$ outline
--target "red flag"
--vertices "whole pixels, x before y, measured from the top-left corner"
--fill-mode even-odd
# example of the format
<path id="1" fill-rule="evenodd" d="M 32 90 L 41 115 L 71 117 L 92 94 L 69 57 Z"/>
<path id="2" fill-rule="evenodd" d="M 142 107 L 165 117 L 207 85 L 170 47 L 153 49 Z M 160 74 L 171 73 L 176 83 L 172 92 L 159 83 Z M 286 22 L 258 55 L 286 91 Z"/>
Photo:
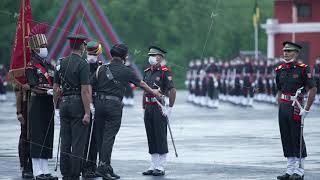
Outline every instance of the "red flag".
<path id="1" fill-rule="evenodd" d="M 26 83 L 25 73 L 25 69 L 26 65 L 30 62 L 30 56 L 31 54 L 29 45 L 28 40 L 28 35 L 32 26 L 32 13 L 31 9 L 30 0 L 21 0 L 20 6 L 20 10 L 17 27 L 15 41 L 12 49 L 12 53 L 10 66 L 10 70 L 9 74 L 12 79 L 15 83 L 24 84 Z"/>

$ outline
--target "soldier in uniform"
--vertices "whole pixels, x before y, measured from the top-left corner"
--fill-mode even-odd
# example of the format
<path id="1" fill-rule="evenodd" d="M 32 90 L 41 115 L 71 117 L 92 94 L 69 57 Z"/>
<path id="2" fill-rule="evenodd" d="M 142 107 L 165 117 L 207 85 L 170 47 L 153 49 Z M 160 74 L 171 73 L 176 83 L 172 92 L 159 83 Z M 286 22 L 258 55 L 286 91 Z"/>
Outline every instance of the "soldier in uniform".
<path id="1" fill-rule="evenodd" d="M 32 165 L 32 161 L 30 155 L 29 129 L 27 116 L 28 104 L 28 100 L 30 93 L 29 89 L 31 88 L 26 84 L 27 85 L 21 85 L 17 84 L 15 88 L 16 100 L 17 119 L 19 120 L 21 128 L 21 131 L 19 141 L 18 151 L 19 153 L 20 165 L 22 172 L 22 178 L 33 178 Z"/>
<path id="2" fill-rule="evenodd" d="M 290 42 L 284 42 L 283 45 L 284 63 L 280 65 L 275 69 L 276 73 L 276 83 L 278 91 L 279 115 L 279 121 L 280 131 L 284 155 L 287 159 L 287 170 L 285 174 L 277 177 L 277 179 L 284 180 L 302 180 L 304 176 L 304 159 L 307 155 L 306 148 L 303 138 L 302 141 L 302 152 L 301 167 L 299 167 L 300 147 L 300 133 L 301 119 L 307 115 L 314 100 L 317 88 L 316 87 L 309 67 L 305 64 L 296 62 L 296 59 L 302 47 L 297 44 Z M 308 93 L 307 103 L 301 111 L 296 105 L 292 107 L 292 101 L 296 92 L 300 87 L 304 87 Z M 303 96 L 298 98 L 302 105 Z"/>
<path id="3" fill-rule="evenodd" d="M 206 69 L 207 79 L 207 88 L 208 100 L 208 104 L 207 104 L 209 108 L 218 108 L 218 96 L 219 92 L 218 85 L 218 80 L 217 76 L 218 72 L 218 67 L 213 58 L 211 56 L 210 60 L 210 64 L 209 64 Z"/>
<path id="4" fill-rule="evenodd" d="M 243 104 L 244 106 L 248 106 L 252 107 L 253 105 L 253 97 L 254 93 L 253 89 L 254 87 L 253 80 L 254 68 L 251 61 L 249 57 L 246 57 L 245 59 L 245 63 L 243 67 L 244 74 L 243 81 L 243 85 L 244 99 Z"/>
<path id="5" fill-rule="evenodd" d="M 156 46 L 150 46 L 149 49 L 149 61 L 150 67 L 145 70 L 144 75 L 144 81 L 151 87 L 155 89 L 160 88 L 162 93 L 169 98 L 169 109 L 165 112 L 161 112 L 157 103 L 155 100 L 155 96 L 149 93 L 150 92 L 145 92 L 143 96 L 143 107 L 145 110 L 144 119 L 146 132 L 148 141 L 149 153 L 151 156 L 151 165 L 142 175 L 164 176 L 165 172 L 166 156 L 168 152 L 167 135 L 167 121 L 170 116 L 172 108 L 174 104 L 176 95 L 176 91 L 174 85 L 172 77 L 172 73 L 170 69 L 166 66 L 161 66 L 161 63 L 165 58 L 166 51 Z"/>
<path id="6" fill-rule="evenodd" d="M 266 91 L 266 82 L 265 78 L 266 70 L 264 61 L 260 60 L 257 66 L 256 77 L 256 84 L 258 88 L 257 100 L 260 101 L 262 101 L 264 99 Z"/>
<path id="7" fill-rule="evenodd" d="M 35 179 L 59 179 L 51 175 L 48 166 L 48 159 L 52 159 L 52 153 L 54 133 L 54 109 L 52 95 L 53 76 L 54 68 L 46 58 L 48 53 L 47 46 L 47 40 L 45 34 L 48 27 L 46 24 L 37 24 L 31 31 L 29 41 L 31 49 L 31 60 L 26 69 L 26 74 L 27 82 L 30 87 L 31 93 L 31 97 L 29 111 L 30 140 L 30 151 Z"/>
<path id="8" fill-rule="evenodd" d="M 159 96 L 161 95 L 158 90 L 152 90 L 147 84 L 137 77 L 135 73 L 128 67 L 125 64 L 128 57 L 128 49 L 126 45 L 122 44 L 115 44 L 110 51 L 112 59 L 110 64 L 103 65 L 98 68 L 95 74 L 92 78 L 91 81 L 93 89 L 96 93 L 94 97 L 94 102 L 96 109 L 96 120 L 97 129 L 96 136 L 98 144 L 99 154 L 99 165 L 96 171 L 96 173 L 105 179 L 109 180 L 121 178 L 113 172 L 113 168 L 111 166 L 111 155 L 116 135 L 120 129 L 123 105 L 122 100 L 124 96 L 126 85 L 130 82 L 142 88 L 155 96 Z"/>
<path id="9" fill-rule="evenodd" d="M 62 59 L 60 63 L 56 68 L 54 79 L 54 101 L 57 102 L 58 97 L 61 97 L 60 108 L 60 123 L 61 127 L 60 132 L 61 139 L 60 164 L 60 170 L 64 180 L 78 180 L 80 175 L 82 158 L 85 151 L 85 147 L 87 140 L 88 126 L 90 122 L 90 113 L 94 113 L 94 108 L 92 102 L 92 95 L 90 83 L 90 67 L 86 60 L 82 57 L 86 52 L 86 42 L 85 44 L 86 37 L 79 35 L 71 35 L 67 37 L 70 41 L 70 45 L 71 51 L 70 55 Z"/>
<path id="10" fill-rule="evenodd" d="M 96 132 L 96 124 L 93 123 L 93 130 L 91 136 L 91 141 L 89 153 L 88 160 L 87 162 L 84 162 L 82 173 L 82 177 L 87 178 L 92 178 L 96 177 L 95 170 L 96 172 L 96 165 L 98 148 L 95 134 Z M 103 61 L 99 60 L 99 56 L 102 52 L 102 47 L 100 43 L 95 41 L 91 41 L 87 43 L 87 60 L 89 64 L 90 68 L 90 77 L 94 76 L 97 69 L 101 64 L 102 66 L 102 62 Z M 86 146 L 85 148 L 84 159 L 86 159 L 87 152 L 88 152 L 90 133 L 88 133 L 88 137 Z M 92 123 L 91 121 L 90 124 L 89 129 L 91 129 Z M 93 90 L 92 94 L 94 95 L 95 92 Z"/>
<path id="11" fill-rule="evenodd" d="M 192 102 L 192 94 L 193 96 L 192 87 L 192 82 L 191 84 L 192 78 L 192 69 L 194 62 L 193 64 L 193 60 L 192 59 L 189 63 L 188 69 L 186 75 L 185 85 L 188 90 L 188 96 L 187 100 L 188 102 Z"/>

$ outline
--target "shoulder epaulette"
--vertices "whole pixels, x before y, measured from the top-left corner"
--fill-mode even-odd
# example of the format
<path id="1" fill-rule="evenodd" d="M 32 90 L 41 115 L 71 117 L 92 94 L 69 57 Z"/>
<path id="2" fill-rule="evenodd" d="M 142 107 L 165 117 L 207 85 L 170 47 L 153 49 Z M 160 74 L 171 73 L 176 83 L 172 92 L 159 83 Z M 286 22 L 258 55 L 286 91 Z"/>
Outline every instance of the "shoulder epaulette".
<path id="1" fill-rule="evenodd" d="M 169 67 L 165 66 L 161 66 L 161 70 L 164 71 L 171 71 L 171 69 Z"/>
<path id="2" fill-rule="evenodd" d="M 283 68 L 284 67 L 283 64 L 280 65 L 275 68 L 275 71 L 277 71 Z"/>
<path id="3" fill-rule="evenodd" d="M 309 65 L 307 65 L 303 63 L 297 63 L 297 66 L 304 68 L 305 68 Z"/>
<path id="4" fill-rule="evenodd" d="M 146 69 L 143 71 L 146 72 L 150 70 L 151 68 L 150 67 Z"/>

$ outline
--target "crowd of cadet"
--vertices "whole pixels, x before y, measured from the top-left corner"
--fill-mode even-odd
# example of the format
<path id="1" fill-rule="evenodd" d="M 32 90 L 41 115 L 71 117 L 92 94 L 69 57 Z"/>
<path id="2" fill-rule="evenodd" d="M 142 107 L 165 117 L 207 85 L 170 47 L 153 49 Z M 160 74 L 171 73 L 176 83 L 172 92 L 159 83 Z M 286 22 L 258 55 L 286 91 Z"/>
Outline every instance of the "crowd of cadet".
<path id="1" fill-rule="evenodd" d="M 256 60 L 252 57 L 248 56 L 240 56 L 227 61 L 218 60 L 212 57 L 208 58 L 191 60 L 188 67 L 185 84 L 188 91 L 188 102 L 200 106 L 212 108 L 219 108 L 219 101 L 229 102 L 235 105 L 250 107 L 254 106 L 254 102 L 262 102 L 274 104 L 276 103 L 277 86 L 275 80 L 275 68 L 284 62 L 279 58 L 271 59 L 262 59 Z M 314 104 L 320 105 L 320 57 L 317 58 L 314 66 L 312 72 L 318 88 L 317 96 Z"/>

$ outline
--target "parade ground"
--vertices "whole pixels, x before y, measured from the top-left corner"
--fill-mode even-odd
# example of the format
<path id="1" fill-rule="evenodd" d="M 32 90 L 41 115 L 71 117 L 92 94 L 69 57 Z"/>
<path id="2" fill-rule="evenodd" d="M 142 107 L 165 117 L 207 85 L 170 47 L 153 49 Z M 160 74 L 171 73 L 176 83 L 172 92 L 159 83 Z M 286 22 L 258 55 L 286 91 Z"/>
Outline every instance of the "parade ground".
<path id="1" fill-rule="evenodd" d="M 112 156 L 112 164 L 116 173 L 124 180 L 149 180 L 154 179 L 177 180 L 218 180 L 222 179 L 239 180 L 269 180 L 276 179 L 277 175 L 283 174 L 286 166 L 286 160 L 283 156 L 277 117 L 278 111 L 277 106 L 263 103 L 255 104 L 253 108 L 243 108 L 227 103 L 220 103 L 219 109 L 211 109 L 203 107 L 198 107 L 186 102 L 187 96 L 187 91 L 178 91 L 176 105 L 174 106 L 171 124 L 179 157 L 175 157 L 169 134 L 168 138 L 169 146 L 168 163 L 165 177 L 148 177 L 140 175 L 149 165 L 149 156 L 147 146 L 147 141 L 143 119 L 143 111 L 141 107 L 141 92 L 137 91 L 135 98 L 135 107 L 124 107 L 121 129 L 117 136 Z M 8 101 L 0 103 L 0 179 L 21 180 L 21 174 L 19 169 L 18 146 L 20 127 L 16 117 L 14 93 L 8 93 Z M 305 163 L 305 180 L 320 180 L 320 107 L 314 106 L 311 112 L 305 120 L 305 138 L 307 146 L 308 156 Z M 59 136 L 59 123 L 55 121 L 54 159 L 50 160 L 50 167 L 54 174 L 61 177 L 60 171 L 53 172 Z"/>

